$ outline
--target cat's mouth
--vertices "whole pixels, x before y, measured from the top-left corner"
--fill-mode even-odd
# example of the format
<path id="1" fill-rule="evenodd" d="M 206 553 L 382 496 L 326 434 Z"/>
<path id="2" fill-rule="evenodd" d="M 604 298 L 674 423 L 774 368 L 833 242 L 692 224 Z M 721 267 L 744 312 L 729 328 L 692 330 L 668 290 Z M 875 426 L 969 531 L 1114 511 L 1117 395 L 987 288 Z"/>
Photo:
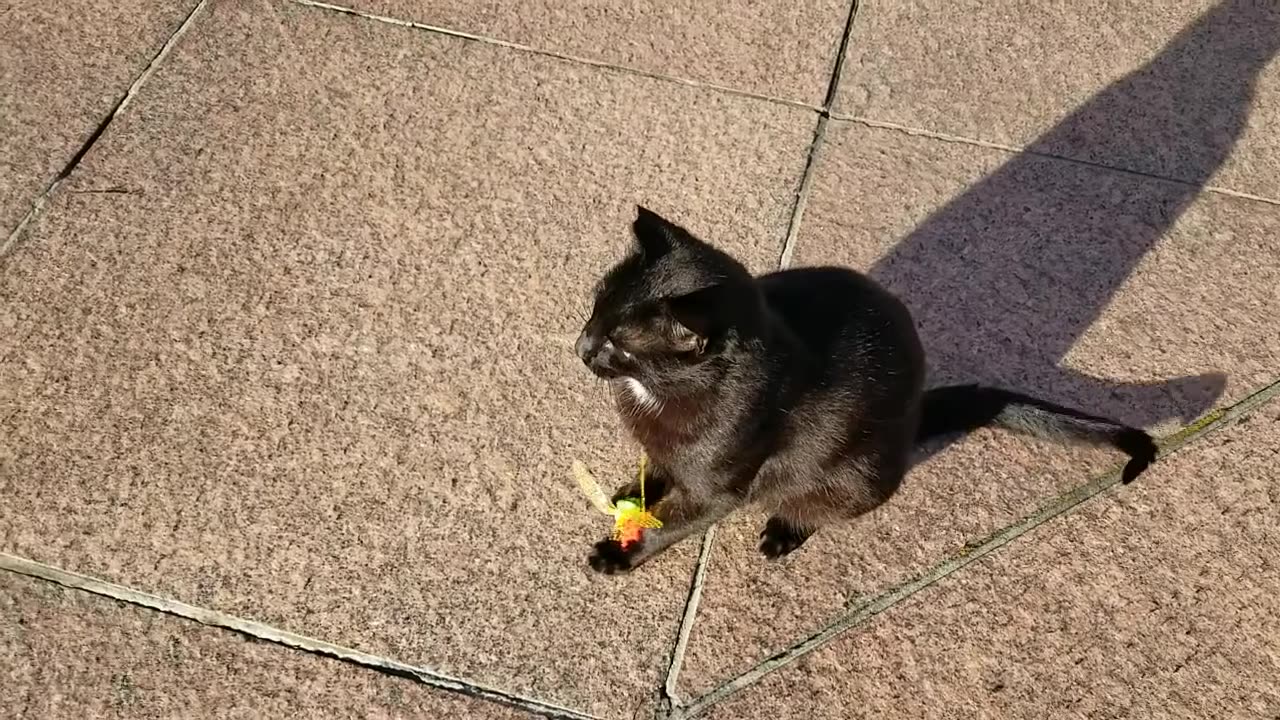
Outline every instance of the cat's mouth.
<path id="1" fill-rule="evenodd" d="M 575 344 L 575 350 L 579 357 L 596 376 L 608 380 L 615 379 L 622 376 L 622 372 L 615 366 L 614 359 L 620 352 L 607 337 L 594 336 L 584 331 Z"/>
<path id="2" fill-rule="evenodd" d="M 614 367 L 609 363 L 608 358 L 598 358 L 588 363 L 588 367 L 593 374 L 602 379 L 609 380 L 619 380 L 624 378 L 624 374 L 618 369 Z"/>

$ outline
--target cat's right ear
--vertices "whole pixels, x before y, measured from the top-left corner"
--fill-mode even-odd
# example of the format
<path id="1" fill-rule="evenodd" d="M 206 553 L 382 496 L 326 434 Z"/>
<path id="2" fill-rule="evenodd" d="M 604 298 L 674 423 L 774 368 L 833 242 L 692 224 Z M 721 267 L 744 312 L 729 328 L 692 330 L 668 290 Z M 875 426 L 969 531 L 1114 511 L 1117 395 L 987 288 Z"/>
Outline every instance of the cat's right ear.
<path id="1" fill-rule="evenodd" d="M 664 255 L 672 249 L 680 229 L 656 213 L 642 206 L 637 205 L 637 216 L 632 226 L 637 246 L 643 255 L 650 259 L 655 259 Z"/>
<path id="2" fill-rule="evenodd" d="M 668 299 L 665 304 L 668 313 L 674 322 L 674 338 L 679 350 L 684 351 L 704 352 L 711 338 L 725 329 L 724 306 L 729 290 L 726 285 L 715 285 L 684 295 Z"/>

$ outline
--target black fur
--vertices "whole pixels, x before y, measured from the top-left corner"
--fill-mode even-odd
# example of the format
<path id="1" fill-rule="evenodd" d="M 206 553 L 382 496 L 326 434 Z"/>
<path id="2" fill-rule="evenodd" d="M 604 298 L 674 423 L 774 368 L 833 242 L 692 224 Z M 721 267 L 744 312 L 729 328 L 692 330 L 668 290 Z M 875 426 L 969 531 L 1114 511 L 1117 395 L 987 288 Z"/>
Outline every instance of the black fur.
<path id="1" fill-rule="evenodd" d="M 1129 484 L 1156 459 L 1158 449 L 1152 437 L 1144 431 L 1074 409 L 1008 390 L 971 384 L 941 387 L 928 390 L 922 398 L 922 418 L 916 440 L 923 442 L 942 435 L 971 431 L 981 427 L 994 425 L 1046 438 L 1060 437 L 1080 442 L 1112 446 L 1131 457 L 1122 472 L 1122 483 Z"/>
<path id="2" fill-rule="evenodd" d="M 911 316 L 901 302 L 866 276 L 845 268 L 804 268 L 753 277 L 738 261 L 642 207 L 633 226 L 635 249 L 605 275 L 597 288 L 593 310 L 575 347 L 585 363 L 612 386 L 624 422 L 649 455 L 651 508 L 665 524 L 625 551 L 609 539 L 596 544 L 589 561 L 594 570 L 609 573 L 627 571 L 748 502 L 761 503 L 773 512 L 761 535 L 761 553 L 776 558 L 793 551 L 825 523 L 864 514 L 887 500 L 899 487 L 914 447 L 928 437 L 993 424 L 1080 441 L 1108 442 L 1133 456 L 1125 478 L 1131 479 L 1154 458 L 1154 445 L 1143 431 L 1007 391 L 968 385 L 924 391 L 925 359 Z M 619 490 L 618 496 L 636 494 L 630 485 Z"/>

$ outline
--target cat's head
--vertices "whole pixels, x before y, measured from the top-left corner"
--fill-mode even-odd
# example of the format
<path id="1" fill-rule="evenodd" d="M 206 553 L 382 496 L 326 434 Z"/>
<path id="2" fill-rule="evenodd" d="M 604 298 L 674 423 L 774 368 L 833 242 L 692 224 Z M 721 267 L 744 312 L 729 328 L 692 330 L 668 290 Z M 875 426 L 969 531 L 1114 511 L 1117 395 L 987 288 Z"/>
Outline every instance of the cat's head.
<path id="1" fill-rule="evenodd" d="M 748 270 L 736 260 L 693 236 L 689 231 L 640 206 L 633 225 L 634 243 L 630 253 L 612 268 L 596 286 L 592 313 L 577 341 L 576 352 L 595 374 L 606 379 L 631 378 L 651 388 L 675 380 L 697 376 L 699 369 L 730 350 L 744 338 L 753 334 L 763 312 L 759 292 Z"/>

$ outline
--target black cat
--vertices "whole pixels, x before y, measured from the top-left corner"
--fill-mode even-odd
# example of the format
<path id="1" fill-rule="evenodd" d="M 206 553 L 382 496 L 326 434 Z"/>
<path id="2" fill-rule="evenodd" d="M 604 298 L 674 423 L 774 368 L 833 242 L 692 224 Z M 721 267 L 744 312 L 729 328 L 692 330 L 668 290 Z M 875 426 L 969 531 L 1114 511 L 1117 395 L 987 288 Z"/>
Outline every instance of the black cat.
<path id="1" fill-rule="evenodd" d="M 760 552 L 771 559 L 792 552 L 825 523 L 861 515 L 886 501 L 899 487 L 915 445 L 932 437 L 993 424 L 1037 435 L 1113 446 L 1131 455 L 1122 477 L 1128 483 L 1156 458 L 1156 445 L 1145 431 L 1002 389 L 968 385 L 924 390 L 925 358 L 911 317 L 903 303 L 864 275 L 845 268 L 803 268 L 753 277 L 742 264 L 642 206 L 634 223 L 635 249 L 598 283 L 593 311 L 576 344 L 577 353 L 595 374 L 610 381 L 623 420 L 651 459 L 646 495 L 663 525 L 626 549 L 611 539 L 597 543 L 588 561 L 595 570 L 607 573 L 629 570 L 748 502 L 762 503 L 773 512 L 761 534 Z M 615 499 L 638 494 L 629 485 L 616 492 Z"/>

